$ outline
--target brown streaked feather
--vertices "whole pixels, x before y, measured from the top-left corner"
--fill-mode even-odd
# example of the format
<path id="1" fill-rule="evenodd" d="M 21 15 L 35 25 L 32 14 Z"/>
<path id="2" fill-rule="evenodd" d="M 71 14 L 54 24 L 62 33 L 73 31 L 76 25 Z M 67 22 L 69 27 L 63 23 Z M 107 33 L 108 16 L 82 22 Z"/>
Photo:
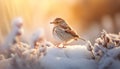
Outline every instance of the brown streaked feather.
<path id="1" fill-rule="evenodd" d="M 68 26 L 59 25 L 64 29 L 66 29 L 70 30 L 72 29 Z"/>
<path id="2" fill-rule="evenodd" d="M 65 32 L 70 34 L 75 37 L 79 37 L 78 38 L 80 37 L 72 30 L 65 30 Z"/>

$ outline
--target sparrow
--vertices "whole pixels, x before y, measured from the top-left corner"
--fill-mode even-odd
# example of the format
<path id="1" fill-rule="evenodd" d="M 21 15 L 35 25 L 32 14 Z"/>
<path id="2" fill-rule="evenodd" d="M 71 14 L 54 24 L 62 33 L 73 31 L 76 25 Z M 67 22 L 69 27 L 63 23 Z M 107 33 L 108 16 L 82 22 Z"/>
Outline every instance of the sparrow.
<path id="1" fill-rule="evenodd" d="M 86 41 L 86 40 L 82 38 L 72 29 L 71 28 L 66 22 L 64 19 L 60 18 L 57 18 L 52 22 L 49 23 L 54 25 L 52 33 L 54 37 L 56 37 L 63 43 L 61 43 L 58 45 L 56 46 L 59 47 L 61 45 L 63 45 L 63 49 L 65 46 L 65 44 L 67 44 L 75 40 L 82 39 L 80 40 Z"/>

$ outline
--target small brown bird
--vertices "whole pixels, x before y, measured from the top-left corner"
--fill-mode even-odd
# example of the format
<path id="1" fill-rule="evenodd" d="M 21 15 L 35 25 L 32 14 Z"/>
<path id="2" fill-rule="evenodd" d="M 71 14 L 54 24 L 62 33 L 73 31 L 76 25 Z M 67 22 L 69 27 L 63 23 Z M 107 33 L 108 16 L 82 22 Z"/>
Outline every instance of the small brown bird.
<path id="1" fill-rule="evenodd" d="M 56 47 L 58 47 L 62 44 L 62 47 L 66 47 L 64 45 L 73 41 L 74 40 L 82 39 L 83 41 L 87 41 L 84 39 L 79 37 L 76 32 L 72 30 L 70 26 L 65 22 L 66 21 L 61 18 L 57 18 L 52 22 L 49 24 L 54 24 L 53 32 L 53 36 L 59 38 L 57 39 L 61 40 L 62 43 L 61 43 Z"/>

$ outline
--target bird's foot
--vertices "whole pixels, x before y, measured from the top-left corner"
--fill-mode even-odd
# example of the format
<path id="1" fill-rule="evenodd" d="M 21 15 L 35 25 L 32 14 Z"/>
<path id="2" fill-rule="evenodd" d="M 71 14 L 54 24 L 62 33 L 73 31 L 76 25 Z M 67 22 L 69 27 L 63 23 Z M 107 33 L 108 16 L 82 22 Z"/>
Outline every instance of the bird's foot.
<path id="1" fill-rule="evenodd" d="M 55 46 L 58 48 L 66 48 L 63 44 L 59 44 Z"/>
<path id="2" fill-rule="evenodd" d="M 64 48 L 66 48 L 66 46 L 61 47 Z"/>

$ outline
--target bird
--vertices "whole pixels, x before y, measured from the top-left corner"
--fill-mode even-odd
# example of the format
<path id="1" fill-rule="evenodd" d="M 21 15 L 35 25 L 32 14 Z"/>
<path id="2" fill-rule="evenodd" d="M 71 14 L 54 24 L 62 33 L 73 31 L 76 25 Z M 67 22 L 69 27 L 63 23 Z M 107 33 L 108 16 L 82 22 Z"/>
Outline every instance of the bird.
<path id="1" fill-rule="evenodd" d="M 54 25 L 52 32 L 53 36 L 60 40 L 62 43 L 58 44 L 57 47 L 60 47 L 62 45 L 63 48 L 65 48 L 65 44 L 67 44 L 75 40 L 81 39 L 81 40 L 85 41 L 87 40 L 82 38 L 70 27 L 64 19 L 60 18 L 54 18 L 56 19 L 52 22 L 49 23 Z"/>

